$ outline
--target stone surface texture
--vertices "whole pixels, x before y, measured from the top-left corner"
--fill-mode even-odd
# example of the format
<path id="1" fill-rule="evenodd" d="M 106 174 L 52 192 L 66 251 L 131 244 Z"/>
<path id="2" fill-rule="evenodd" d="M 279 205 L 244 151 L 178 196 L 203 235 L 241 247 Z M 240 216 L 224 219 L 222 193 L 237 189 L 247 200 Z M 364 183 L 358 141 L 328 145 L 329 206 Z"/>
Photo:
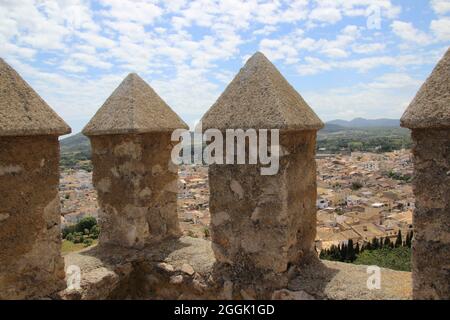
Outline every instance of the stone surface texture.
<path id="1" fill-rule="evenodd" d="M 79 289 L 61 291 L 55 298 L 60 299 L 183 299 L 191 300 L 202 299 L 214 300 L 219 299 L 275 299 L 310 300 L 333 299 L 356 300 L 411 299 L 411 273 L 381 269 L 381 289 L 370 291 L 367 287 L 367 267 L 342 263 L 313 260 L 308 264 L 296 268 L 288 283 L 281 289 L 262 295 L 250 286 L 244 288 L 240 287 L 237 279 L 225 280 L 217 271 L 217 266 L 210 242 L 206 240 L 187 237 L 165 241 L 157 245 L 147 247 L 143 250 L 136 250 L 112 247 L 106 251 L 96 247 L 65 256 L 66 265 L 78 265 L 81 270 L 81 285 Z M 186 263 L 195 270 L 191 276 L 181 270 Z"/>
<path id="2" fill-rule="evenodd" d="M 107 100 L 83 130 L 83 133 L 88 136 L 96 135 L 117 134 L 143 133 L 152 132 L 171 132 L 176 129 L 188 129 L 188 127 L 178 116 L 157 94 L 147 83 L 136 74 L 130 73 L 123 81 Z"/>
<path id="3" fill-rule="evenodd" d="M 412 129 L 429 128 L 450 128 L 450 48 L 444 56 L 437 65 L 430 76 L 423 85 L 401 119 L 402 126 Z"/>
<path id="4" fill-rule="evenodd" d="M 61 135 L 70 133 L 71 129 L 50 107 L 21 77 L 21 76 L 0 57 L 0 136 L 18 136 L 41 135 Z"/>
<path id="5" fill-rule="evenodd" d="M 220 130 L 233 129 L 273 129 L 296 130 L 317 130 L 325 126 L 322 122 L 299 94 L 287 81 L 271 62 L 263 54 L 258 52 L 251 57 L 215 103 L 202 118 L 203 129 L 215 128 Z"/>
<path id="6" fill-rule="evenodd" d="M 414 176 L 413 187 L 416 200 L 416 208 L 413 215 L 415 233 L 413 243 L 413 273 L 414 299 L 450 299 L 450 128 L 445 129 L 433 129 L 413 130 L 412 136 L 414 141 L 413 153 L 414 159 Z"/>
<path id="7" fill-rule="evenodd" d="M 149 133 L 139 134 L 91 136 L 93 171 L 93 182 L 98 192 L 99 212 L 99 221 L 101 229 L 100 244 L 114 244 L 127 247 L 142 247 L 147 243 L 157 242 L 165 238 L 180 235 L 180 230 L 177 215 L 177 192 L 178 168 L 171 162 L 171 152 L 173 144 L 170 133 Z"/>
<path id="8" fill-rule="evenodd" d="M 31 136 L 29 137 L 0 137 L 0 216 L 4 218 L 0 219 L 0 299 L 23 299 L 44 297 L 54 292 L 64 288 L 64 264 L 60 253 L 61 247 L 60 224 L 60 202 L 58 193 L 59 173 L 59 145 L 57 136 Z"/>
<path id="9" fill-rule="evenodd" d="M 292 132 L 281 134 L 280 143 L 285 155 L 280 158 L 280 168 L 277 174 L 272 176 L 262 176 L 260 172 L 261 165 L 211 165 L 209 169 L 211 226 L 213 249 L 226 277 L 239 279 L 243 285 L 258 282 L 264 287 L 281 286 L 286 282 L 286 276 L 289 266 L 307 260 L 316 255 L 314 244 L 316 232 L 316 164 L 314 159 L 316 132 Z"/>

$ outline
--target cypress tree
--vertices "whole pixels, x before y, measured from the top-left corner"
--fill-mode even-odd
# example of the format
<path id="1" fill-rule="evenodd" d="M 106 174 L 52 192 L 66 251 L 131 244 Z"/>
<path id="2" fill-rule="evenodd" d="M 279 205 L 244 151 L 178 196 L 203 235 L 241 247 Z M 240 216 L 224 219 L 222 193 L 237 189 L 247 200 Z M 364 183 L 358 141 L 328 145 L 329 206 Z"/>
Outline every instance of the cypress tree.
<path id="1" fill-rule="evenodd" d="M 411 249 L 413 236 L 413 231 L 412 230 L 408 232 L 407 237 L 405 243 L 406 241 L 406 245 L 409 249 L 410 247 Z"/>
<path id="2" fill-rule="evenodd" d="M 401 230 L 399 230 L 397 236 L 397 238 L 395 242 L 395 247 L 401 247 L 403 242 L 403 240 Z"/>
<path id="3" fill-rule="evenodd" d="M 343 262 L 345 259 L 347 249 L 346 248 L 345 244 L 342 244 L 340 247 L 339 257 L 339 261 Z"/>
<path id="4" fill-rule="evenodd" d="M 391 242 L 389 238 L 387 236 L 384 242 L 384 247 L 389 248 L 391 246 Z"/>
<path id="5" fill-rule="evenodd" d="M 372 250 L 375 250 L 379 248 L 378 238 L 377 240 L 377 238 L 373 238 L 371 248 L 372 246 Z"/>
<path id="6" fill-rule="evenodd" d="M 334 260 L 336 261 L 340 261 L 340 245 L 339 245 L 336 247 L 335 245 L 334 250 Z"/>
<path id="7" fill-rule="evenodd" d="M 319 253 L 319 258 L 322 259 L 324 259 L 326 256 L 326 250 L 321 250 L 320 255 Z"/>
<path id="8" fill-rule="evenodd" d="M 354 249 L 353 240 L 351 239 L 349 239 L 348 242 L 346 255 L 345 260 L 351 262 L 353 262 L 354 261 L 356 257 L 355 258 L 355 253 Z"/>

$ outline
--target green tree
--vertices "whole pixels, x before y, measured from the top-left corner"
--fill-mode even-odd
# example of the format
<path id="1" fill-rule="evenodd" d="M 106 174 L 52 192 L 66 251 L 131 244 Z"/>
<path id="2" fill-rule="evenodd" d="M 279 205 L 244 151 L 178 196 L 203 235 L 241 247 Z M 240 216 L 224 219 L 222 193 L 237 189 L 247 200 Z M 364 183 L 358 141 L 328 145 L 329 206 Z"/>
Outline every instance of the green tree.
<path id="1" fill-rule="evenodd" d="M 93 226 L 97 225 L 97 221 L 94 217 L 90 216 L 85 216 L 87 217 L 83 217 L 76 225 L 77 232 L 84 232 L 85 229 L 90 230 L 91 230 Z"/>

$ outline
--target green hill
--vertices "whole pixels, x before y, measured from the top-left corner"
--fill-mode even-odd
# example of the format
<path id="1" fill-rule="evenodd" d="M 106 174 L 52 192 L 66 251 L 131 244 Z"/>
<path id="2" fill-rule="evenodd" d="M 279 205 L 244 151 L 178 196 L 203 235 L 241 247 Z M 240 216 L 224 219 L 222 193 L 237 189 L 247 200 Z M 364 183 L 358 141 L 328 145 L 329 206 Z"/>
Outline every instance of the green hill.
<path id="1" fill-rule="evenodd" d="M 90 142 L 88 138 L 80 133 L 74 135 L 64 139 L 60 140 L 61 152 L 61 159 L 60 163 L 62 168 L 76 168 L 83 169 L 89 171 L 92 169 L 91 164 L 87 160 L 91 160 L 91 151 Z"/>
<path id="2" fill-rule="evenodd" d="M 66 138 L 65 138 L 60 141 L 61 149 L 61 153 L 86 152 L 90 153 L 90 142 L 88 138 L 81 133 L 79 133 Z"/>

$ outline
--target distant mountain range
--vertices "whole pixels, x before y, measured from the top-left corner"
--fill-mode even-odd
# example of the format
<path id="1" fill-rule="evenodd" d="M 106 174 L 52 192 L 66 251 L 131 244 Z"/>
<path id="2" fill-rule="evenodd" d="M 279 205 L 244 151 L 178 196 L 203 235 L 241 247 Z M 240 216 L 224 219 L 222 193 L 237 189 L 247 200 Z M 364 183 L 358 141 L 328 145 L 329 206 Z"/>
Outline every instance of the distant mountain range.
<path id="1" fill-rule="evenodd" d="M 350 121 L 344 120 L 333 120 L 326 123 L 328 125 L 337 125 L 342 127 L 351 128 L 362 128 L 385 127 L 400 127 L 400 120 L 394 119 L 372 119 L 356 118 Z"/>

